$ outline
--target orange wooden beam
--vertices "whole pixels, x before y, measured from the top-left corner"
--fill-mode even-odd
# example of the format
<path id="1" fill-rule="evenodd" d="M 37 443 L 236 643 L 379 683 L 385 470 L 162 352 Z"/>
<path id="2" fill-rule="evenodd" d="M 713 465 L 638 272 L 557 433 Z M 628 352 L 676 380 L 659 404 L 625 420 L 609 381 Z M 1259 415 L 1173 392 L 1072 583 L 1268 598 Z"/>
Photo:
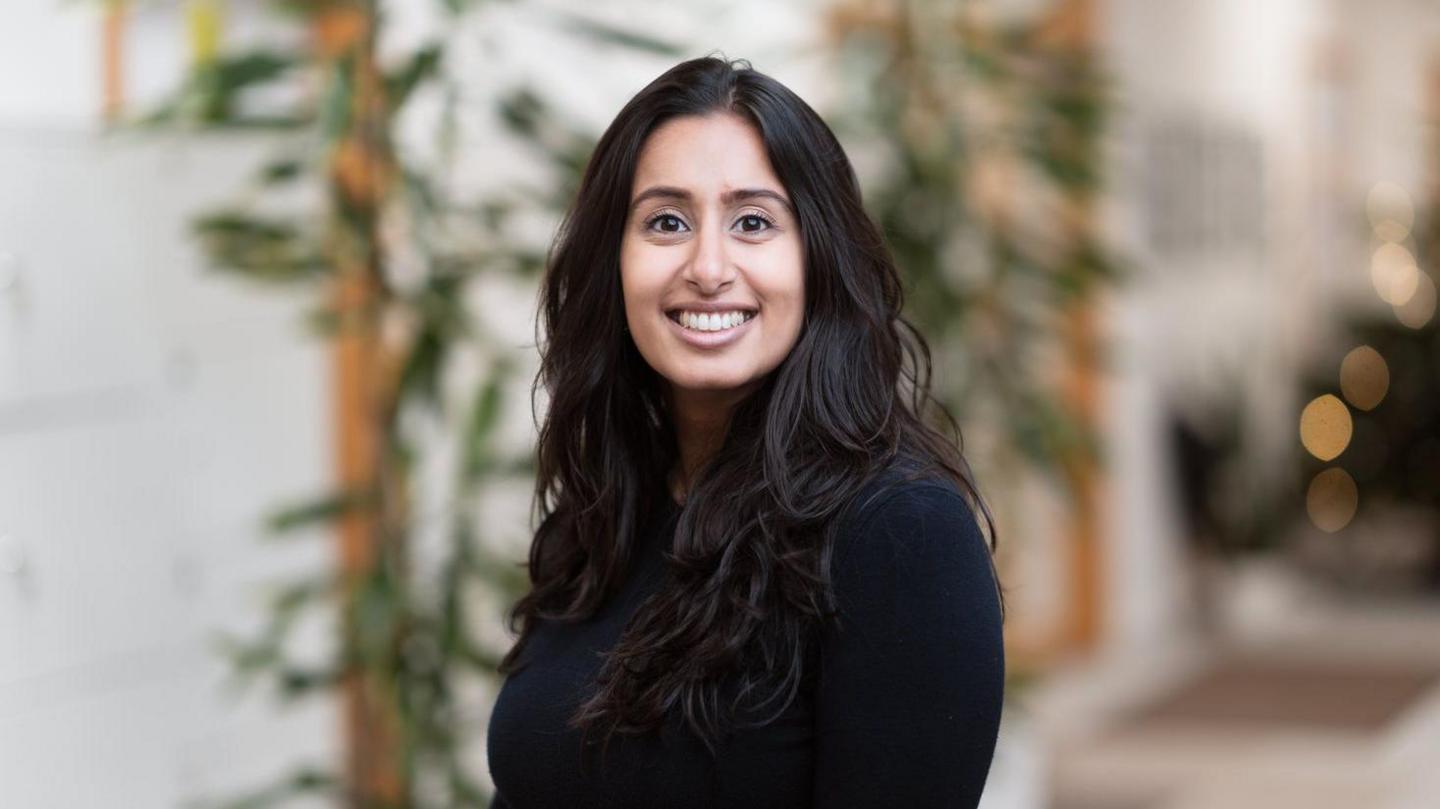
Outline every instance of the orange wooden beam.
<path id="1" fill-rule="evenodd" d="M 127 0 L 109 0 L 105 5 L 102 19 L 101 42 L 102 95 L 101 106 L 101 117 L 107 123 L 113 123 L 119 120 L 124 104 L 124 37 L 128 13 Z"/>
<path id="2" fill-rule="evenodd" d="M 1103 637 L 1105 590 L 1102 525 L 1103 475 L 1094 459 L 1076 456 L 1064 468 L 1071 488 L 1074 516 L 1069 525 L 1070 541 L 1066 544 L 1071 553 L 1068 571 L 1070 602 L 1063 645 L 1071 651 L 1092 651 Z M 1062 327 L 1068 363 L 1061 382 L 1062 396 L 1072 415 L 1090 430 L 1099 430 L 1101 338 L 1094 301 L 1081 298 L 1066 310 Z M 1057 0 L 1049 17 L 1037 32 L 1038 42 L 1057 52 L 1093 52 L 1096 47 L 1097 0 Z M 1096 201 L 1091 193 L 1068 199 L 1064 222 L 1073 235 L 1092 233 L 1096 227 Z"/>
<path id="3" fill-rule="evenodd" d="M 373 233 L 362 236 L 372 249 L 358 252 L 338 231 L 328 251 L 335 265 L 332 302 L 339 326 L 333 355 L 335 470 L 342 489 L 375 497 L 371 508 L 348 511 L 338 523 L 337 554 L 342 576 L 352 587 L 375 570 L 387 550 L 383 519 L 399 506 L 391 477 L 387 472 L 385 410 L 393 385 L 392 363 L 382 342 L 377 311 L 381 296 L 377 236 Z M 383 126 L 381 80 L 374 59 L 370 11 L 360 3 L 332 3 L 317 8 L 311 20 L 312 46 L 318 59 L 328 63 L 349 56 L 352 64 L 352 128 L 332 147 L 328 176 L 333 195 L 358 209 L 378 212 L 389 173 L 387 155 L 375 147 L 373 133 Z M 375 672 L 349 671 L 343 686 L 343 730 L 346 752 L 346 781 L 351 793 L 383 805 L 403 806 L 407 790 L 401 753 L 401 733 L 393 694 Z"/>

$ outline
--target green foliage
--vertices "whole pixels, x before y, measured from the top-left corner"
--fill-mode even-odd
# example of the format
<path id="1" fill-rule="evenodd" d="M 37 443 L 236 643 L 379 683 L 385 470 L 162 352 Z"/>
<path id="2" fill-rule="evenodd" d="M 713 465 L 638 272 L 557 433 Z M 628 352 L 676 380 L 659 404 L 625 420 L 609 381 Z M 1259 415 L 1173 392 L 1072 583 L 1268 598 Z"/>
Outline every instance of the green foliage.
<path id="1" fill-rule="evenodd" d="M 353 510 L 361 509 L 373 506 L 375 502 L 374 496 L 364 492 L 339 492 L 327 496 L 280 509 L 272 513 L 267 520 L 268 529 L 274 534 L 278 534 L 299 528 L 308 527 L 316 523 L 328 523 Z"/>
<path id="2" fill-rule="evenodd" d="M 563 30 L 575 34 L 599 44 L 666 57 L 679 58 L 683 52 L 675 43 L 604 23 L 593 19 L 556 8 L 551 11 L 550 20 Z"/>
<path id="3" fill-rule="evenodd" d="M 200 239 L 214 267 L 260 281 L 274 283 L 287 283 L 312 281 L 329 273 L 330 265 L 322 253 L 316 239 L 306 234 L 290 220 L 261 217 L 230 209 L 203 216 L 193 222 L 193 231 Z M 261 175 L 268 178 L 274 176 L 273 166 L 266 166 Z"/>
<path id="4" fill-rule="evenodd" d="M 500 380 L 507 378 L 514 372 L 512 368 L 500 368 L 481 388 L 476 396 L 464 436 L 464 460 L 460 478 L 468 486 L 481 480 L 495 469 L 493 461 L 495 457 L 490 438 L 498 421 L 504 388 Z"/>
<path id="5" fill-rule="evenodd" d="M 431 44 L 414 53 L 404 67 L 397 73 L 386 78 L 386 93 L 387 101 L 394 110 L 404 107 L 415 87 L 434 78 L 441 65 L 444 52 L 443 45 Z"/>
<path id="6" fill-rule="evenodd" d="M 474 625 L 499 616 L 476 614 L 477 603 L 510 604 L 529 584 L 523 565 L 490 552 L 476 512 L 481 492 L 497 482 L 533 479 L 533 453 L 508 455 L 493 439 L 523 366 L 516 349 L 488 332 L 465 308 L 472 282 L 495 275 L 534 279 L 544 266 L 543 250 L 508 238 L 514 216 L 542 212 L 557 219 L 577 185 L 595 136 L 565 121 L 537 92 L 520 85 L 504 91 L 493 103 L 502 126 L 551 169 L 551 180 L 539 187 L 511 186 L 476 200 L 458 199 L 447 182 L 451 168 L 444 159 L 393 152 L 393 128 L 421 91 L 435 90 L 448 106 L 436 139 L 441 158 L 454 157 L 457 86 L 445 70 L 450 43 L 444 39 L 416 47 L 378 77 L 385 100 L 378 117 L 357 101 L 359 49 L 324 62 L 300 45 L 293 52 L 263 49 L 227 54 L 192 69 L 170 99 L 132 125 L 206 132 L 266 131 L 276 151 L 255 168 L 251 188 L 233 203 L 195 216 L 191 231 L 214 269 L 258 282 L 287 285 L 318 297 L 307 321 L 316 335 L 330 340 L 356 326 L 377 335 L 383 322 L 407 324 L 395 387 L 379 411 L 384 483 L 375 491 L 337 491 L 278 508 L 265 521 L 271 536 L 329 534 L 312 531 L 355 513 L 384 533 L 373 565 L 354 580 L 332 575 L 308 576 L 274 586 L 266 600 L 262 624 L 252 637 L 217 631 L 213 645 L 229 660 L 233 686 L 267 686 L 284 702 L 329 695 L 354 678 L 380 686 L 399 718 L 397 769 L 407 791 L 395 809 L 486 806 L 487 790 L 463 766 L 474 759 L 473 735 L 484 727 L 459 701 L 466 682 L 493 681 L 501 654 L 480 641 Z M 413 471 L 427 445 L 407 428 L 419 418 L 454 424 L 459 452 L 445 514 L 411 513 Z M 377 797 L 351 794 L 338 773 L 302 766 L 247 794 L 214 805 L 222 809 L 262 809 L 308 795 L 326 795 L 359 809 L 381 809 Z M 625 32 L 570 13 L 554 11 L 551 23 L 596 46 L 678 55 L 675 45 Z M 366 268 L 376 293 L 369 305 L 338 315 L 326 292 L 342 268 Z M 295 628 L 308 617 L 340 618 L 332 647 L 319 660 L 296 657 Z M 409 545 L 438 521 L 445 526 L 445 553 L 435 570 L 423 574 L 410 566 Z M 340 185 L 343 160 L 366 160 L 361 179 L 385 170 L 377 198 L 359 197 Z M 485 370 L 461 405 L 446 385 L 461 355 Z M 303 29 L 322 5 L 285 0 L 269 6 Z M 446 13 L 460 17 L 480 7 L 474 0 L 438 0 Z M 273 195 L 295 192 L 320 204 L 282 206 Z M 302 97 L 295 108 L 266 109 L 261 100 Z M 320 85 L 320 92 L 292 92 L 298 80 Z M 378 27 L 386 23 L 367 0 L 362 0 Z"/>
<path id="7" fill-rule="evenodd" d="M 273 84 L 287 77 L 304 63 L 303 54 L 258 50 L 219 58 L 191 70 L 186 82 L 170 101 L 135 122 L 142 126 L 172 125 L 183 122 L 211 129 L 238 130 L 292 130 L 307 126 L 312 122 L 311 114 L 303 109 L 276 113 L 258 114 L 244 112 L 243 98 L 247 91 Z"/>
<path id="8" fill-rule="evenodd" d="M 1043 43 L 1036 23 L 998 27 L 984 22 L 965 5 L 895 0 L 882 17 L 867 3 L 842 31 L 837 63 L 850 82 L 864 89 L 850 94 L 831 117 L 842 139 L 876 157 L 877 170 L 862 179 L 870 210 L 883 229 L 907 282 L 907 313 L 933 344 L 938 398 L 960 419 L 998 423 L 1005 433 L 998 452 L 1018 455 L 1043 472 L 1057 475 L 1076 458 L 1098 459 L 1099 441 L 1085 424 L 1061 407 L 1049 377 L 1065 309 L 1125 275 L 1090 226 L 1066 220 L 1098 194 L 1102 180 L 1100 142 L 1110 101 L 1092 53 Z"/>

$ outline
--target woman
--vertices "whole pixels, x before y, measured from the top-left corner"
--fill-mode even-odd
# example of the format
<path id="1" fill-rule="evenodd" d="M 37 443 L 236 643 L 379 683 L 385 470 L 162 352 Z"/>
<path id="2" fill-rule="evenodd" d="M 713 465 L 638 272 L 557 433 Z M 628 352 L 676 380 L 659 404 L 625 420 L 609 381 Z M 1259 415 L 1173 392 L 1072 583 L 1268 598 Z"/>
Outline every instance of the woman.
<path id="1" fill-rule="evenodd" d="M 540 301 L 545 340 L 540 376 L 550 399 L 539 441 L 538 529 L 529 555 L 532 591 L 514 606 L 510 625 L 520 636 L 499 669 L 507 675 L 490 720 L 487 749 L 499 807 L 965 807 L 977 804 L 996 743 L 1004 680 L 1001 596 L 972 502 L 990 519 L 956 444 L 924 424 L 918 415 L 929 400 L 929 353 L 924 340 L 900 318 L 902 284 L 880 234 L 863 209 L 854 172 L 833 133 L 801 98 L 744 62 L 704 57 L 677 65 L 635 95 L 601 137 L 550 256 Z"/>

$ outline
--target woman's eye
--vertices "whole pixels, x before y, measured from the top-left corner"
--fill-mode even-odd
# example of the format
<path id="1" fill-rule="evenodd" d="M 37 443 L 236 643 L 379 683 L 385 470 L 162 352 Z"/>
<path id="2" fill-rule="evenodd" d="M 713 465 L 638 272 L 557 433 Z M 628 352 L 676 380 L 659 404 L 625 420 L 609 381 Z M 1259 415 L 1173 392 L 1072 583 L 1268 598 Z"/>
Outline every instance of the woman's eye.
<path id="1" fill-rule="evenodd" d="M 684 232 L 690 228 L 677 216 L 669 213 L 660 213 L 646 220 L 645 225 L 648 230 L 661 233 L 674 234 Z M 747 214 L 739 218 L 736 223 L 744 233 L 755 234 L 763 232 L 774 227 L 774 223 L 766 217 L 760 214 Z"/>
<path id="2" fill-rule="evenodd" d="M 772 223 L 764 217 L 757 214 L 749 214 L 742 217 L 739 221 L 742 231 L 750 233 L 758 233 L 772 226 Z"/>
<path id="3" fill-rule="evenodd" d="M 660 214 L 650 219 L 646 224 L 649 229 L 656 230 L 667 233 L 678 233 L 684 227 L 684 223 L 676 216 L 672 214 Z"/>

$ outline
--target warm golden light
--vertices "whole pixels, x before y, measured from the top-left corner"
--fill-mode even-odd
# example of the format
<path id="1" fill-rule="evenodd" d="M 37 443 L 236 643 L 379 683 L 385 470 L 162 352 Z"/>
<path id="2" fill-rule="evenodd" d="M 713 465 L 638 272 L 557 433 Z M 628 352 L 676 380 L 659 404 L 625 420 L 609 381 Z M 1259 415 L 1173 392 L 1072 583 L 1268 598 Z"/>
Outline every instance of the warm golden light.
<path id="1" fill-rule="evenodd" d="M 1367 214 L 1376 235 L 1382 239 L 1392 242 L 1399 242 L 1409 234 L 1414 222 L 1414 208 L 1409 194 L 1399 185 L 1389 182 L 1381 182 L 1373 186 L 1367 198 Z"/>
<path id="2" fill-rule="evenodd" d="M 1435 314 L 1437 301 L 1437 292 L 1435 283 L 1428 274 L 1422 271 L 1417 273 L 1417 285 L 1412 295 L 1403 304 L 1395 306 L 1395 314 L 1402 324 L 1413 329 L 1420 329 L 1426 326 Z"/>
<path id="3" fill-rule="evenodd" d="M 1348 409 L 1340 399 L 1331 394 L 1324 394 L 1311 401 L 1303 410 L 1300 420 L 1300 433 L 1302 444 L 1313 456 L 1323 461 L 1329 461 L 1342 453 L 1348 444 L 1352 435 L 1353 427 Z"/>
<path id="4" fill-rule="evenodd" d="M 1372 258 L 1371 271 L 1372 282 L 1379 296 L 1388 303 L 1397 306 L 1405 304 L 1415 292 L 1420 274 L 1413 256 L 1405 247 L 1394 243 L 1386 243 L 1377 248 Z"/>
<path id="5" fill-rule="evenodd" d="M 1382 356 L 1373 347 L 1362 345 L 1349 352 L 1342 361 L 1340 369 L 1340 383 L 1343 395 L 1350 404 L 1360 410 L 1370 410 L 1379 404 L 1387 393 L 1390 378 L 1388 366 Z"/>
<path id="6" fill-rule="evenodd" d="M 1358 506 L 1358 489 L 1350 475 L 1340 468 L 1334 467 L 1322 471 L 1313 478 L 1308 488 L 1306 500 L 1307 512 L 1312 522 L 1323 531 L 1333 533 L 1344 528 L 1353 518 Z"/>

